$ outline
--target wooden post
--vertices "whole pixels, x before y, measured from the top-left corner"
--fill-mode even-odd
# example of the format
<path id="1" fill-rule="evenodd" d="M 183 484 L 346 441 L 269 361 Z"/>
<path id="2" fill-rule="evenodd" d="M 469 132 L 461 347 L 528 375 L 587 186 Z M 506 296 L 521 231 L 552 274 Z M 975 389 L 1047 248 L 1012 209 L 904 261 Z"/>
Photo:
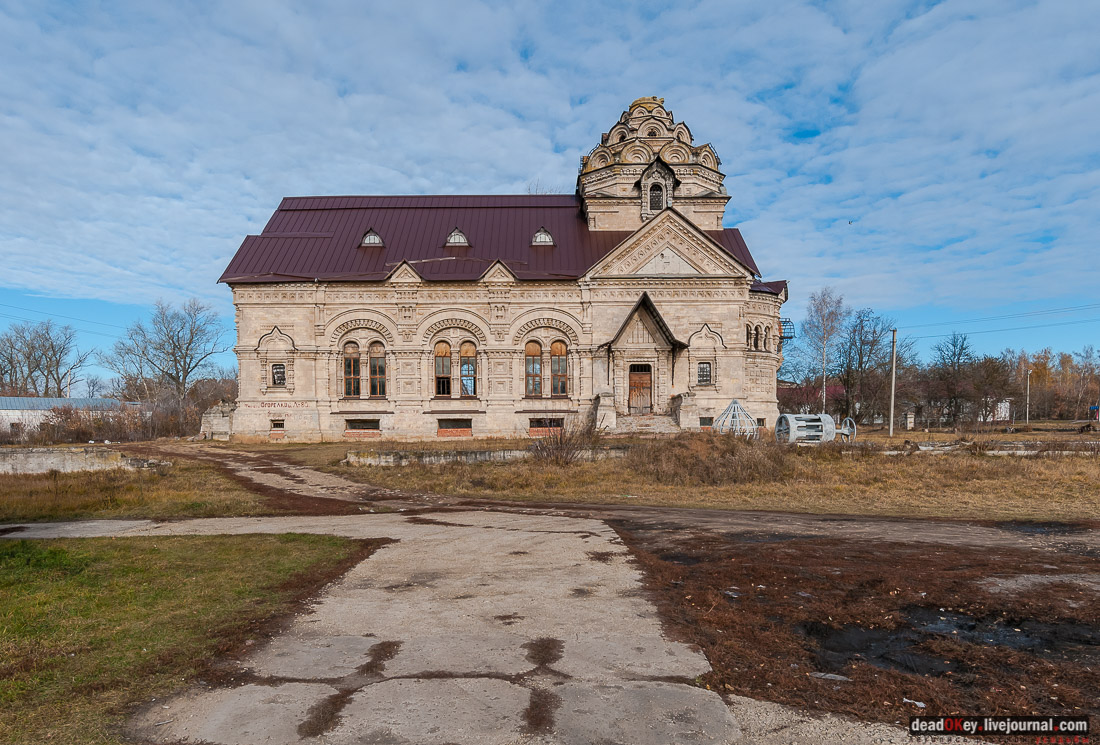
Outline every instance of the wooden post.
<path id="1" fill-rule="evenodd" d="M 896 383 L 896 353 L 897 329 L 892 330 L 891 372 L 890 412 L 889 413 L 889 437 L 892 438 L 894 433 L 895 395 Z"/>

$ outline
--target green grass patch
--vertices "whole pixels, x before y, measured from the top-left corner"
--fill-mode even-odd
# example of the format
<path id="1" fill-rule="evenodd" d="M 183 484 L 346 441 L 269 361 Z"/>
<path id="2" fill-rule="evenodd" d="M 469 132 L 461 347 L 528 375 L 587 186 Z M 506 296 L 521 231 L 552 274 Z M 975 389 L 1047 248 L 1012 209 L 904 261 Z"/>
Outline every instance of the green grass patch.
<path id="1" fill-rule="evenodd" d="M 293 608 L 296 602 L 310 596 L 380 544 L 325 536 L 291 535 L 250 535 L 246 536 L 176 537 L 34 541 L 0 540 L 0 742 L 12 744 L 50 743 L 97 744 L 122 742 L 117 730 L 133 706 L 182 688 L 195 674 L 210 673 L 213 656 L 236 648 L 260 632 L 264 623 Z"/>
<path id="2" fill-rule="evenodd" d="M 92 517 L 163 519 L 177 517 L 210 517 L 270 514 L 272 509 L 264 507 L 262 497 L 248 491 L 221 474 L 212 466 L 191 461 L 182 461 L 171 466 L 137 471 L 120 469 L 104 471 L 32 474 L 0 479 L 0 521 L 27 521 L 73 519 Z"/>

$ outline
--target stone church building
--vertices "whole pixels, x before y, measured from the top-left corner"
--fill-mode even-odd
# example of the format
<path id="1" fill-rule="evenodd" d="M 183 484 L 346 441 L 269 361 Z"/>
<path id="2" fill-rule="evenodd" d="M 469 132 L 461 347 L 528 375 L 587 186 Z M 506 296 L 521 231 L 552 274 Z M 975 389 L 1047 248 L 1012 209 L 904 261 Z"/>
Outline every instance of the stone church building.
<path id="1" fill-rule="evenodd" d="M 765 427 L 777 418 L 776 379 L 784 338 L 779 309 L 787 297 L 786 282 L 765 282 L 739 231 L 721 226 L 728 196 L 718 156 L 709 144 L 695 145 L 687 125 L 674 119 L 658 97 L 634 101 L 581 163 L 575 195 L 290 197 L 283 200 L 260 235 L 247 236 L 221 278 L 233 290 L 241 390 L 235 407 L 225 407 L 215 428 L 233 437 L 335 440 L 384 436 L 407 437 L 537 435 L 576 418 L 593 417 L 602 429 L 619 432 L 707 428 L 735 397 Z"/>

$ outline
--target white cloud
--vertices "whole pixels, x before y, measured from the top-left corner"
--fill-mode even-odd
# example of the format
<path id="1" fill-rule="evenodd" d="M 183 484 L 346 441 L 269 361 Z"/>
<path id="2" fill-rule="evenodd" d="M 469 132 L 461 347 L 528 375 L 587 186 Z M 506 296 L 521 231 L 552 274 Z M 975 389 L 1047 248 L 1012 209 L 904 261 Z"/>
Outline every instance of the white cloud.
<path id="1" fill-rule="evenodd" d="M 965 310 L 1029 295 L 1037 287 L 1098 286 L 1100 263 L 1093 259 L 1100 193 L 1100 149 L 1095 132 L 1100 106 L 1099 16 L 1080 2 L 781 2 L 753 5 L 706 0 L 692 4 L 610 6 L 586 3 L 237 3 L 215 11 L 192 4 L 53 5 L 0 11 L 0 170 L 0 246 L 6 263 L 0 284 L 64 296 L 135 302 L 197 295 L 227 307 L 228 293 L 214 282 L 245 234 L 258 232 L 282 196 L 296 194 L 522 192 L 532 179 L 571 190 L 578 162 L 635 96 L 657 95 L 722 157 L 731 198 L 728 223 L 740 225 L 767 277 L 792 279 L 791 316 L 801 314 L 801 299 L 826 282 L 837 285 L 854 304 L 897 309 L 932 303 Z"/>

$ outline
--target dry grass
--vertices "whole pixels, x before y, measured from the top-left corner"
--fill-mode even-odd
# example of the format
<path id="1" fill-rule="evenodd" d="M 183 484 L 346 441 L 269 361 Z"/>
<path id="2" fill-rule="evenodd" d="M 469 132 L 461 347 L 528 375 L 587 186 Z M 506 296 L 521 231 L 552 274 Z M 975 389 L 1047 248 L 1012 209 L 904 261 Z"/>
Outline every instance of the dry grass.
<path id="1" fill-rule="evenodd" d="M 330 536 L 257 536 L 179 537 L 0 542 L 0 742 L 26 745 L 50 742 L 82 745 L 122 743 L 117 729 L 130 707 L 181 688 L 191 676 L 217 674 L 208 661 L 215 655 L 237 652 L 271 622 L 344 571 L 349 562 L 365 556 L 372 547 Z"/>
<path id="2" fill-rule="evenodd" d="M 437 466 L 334 468 L 341 475 L 378 486 L 478 498 L 573 502 L 594 502 L 737 509 L 898 516 L 1017 520 L 1095 520 L 1100 511 L 1100 459 L 1093 455 L 1025 457 L 996 457 L 970 451 L 939 455 L 884 456 L 863 448 L 847 454 L 838 447 L 787 448 L 767 442 L 746 443 L 714 435 L 698 434 L 640 444 L 625 458 L 556 466 L 530 461 L 499 464 L 452 464 Z"/>
<path id="3" fill-rule="evenodd" d="M 197 517 L 262 514 L 271 511 L 262 507 L 262 498 L 240 487 L 208 465 L 189 461 L 182 461 L 169 467 L 137 471 L 118 470 L 74 473 L 57 473 L 13 476 L 0 479 L 0 521 L 26 521 L 105 517 L 117 518 L 136 517 L 148 518 Z"/>
<path id="4" fill-rule="evenodd" d="M 1025 428 L 1021 422 L 1011 428 L 1015 431 L 1007 432 L 1004 424 L 991 427 L 983 424 L 977 431 L 971 423 L 957 429 L 943 428 L 930 431 L 917 430 L 907 431 L 896 426 L 894 437 L 890 438 L 885 427 L 861 427 L 858 434 L 858 440 L 880 444 L 902 444 L 907 440 L 913 442 L 951 442 L 961 440 L 972 441 L 1022 443 L 1047 442 L 1079 442 L 1100 440 L 1100 431 L 1082 433 L 1078 431 L 1082 424 L 1069 421 L 1046 420 L 1032 422 L 1030 428 Z"/>

